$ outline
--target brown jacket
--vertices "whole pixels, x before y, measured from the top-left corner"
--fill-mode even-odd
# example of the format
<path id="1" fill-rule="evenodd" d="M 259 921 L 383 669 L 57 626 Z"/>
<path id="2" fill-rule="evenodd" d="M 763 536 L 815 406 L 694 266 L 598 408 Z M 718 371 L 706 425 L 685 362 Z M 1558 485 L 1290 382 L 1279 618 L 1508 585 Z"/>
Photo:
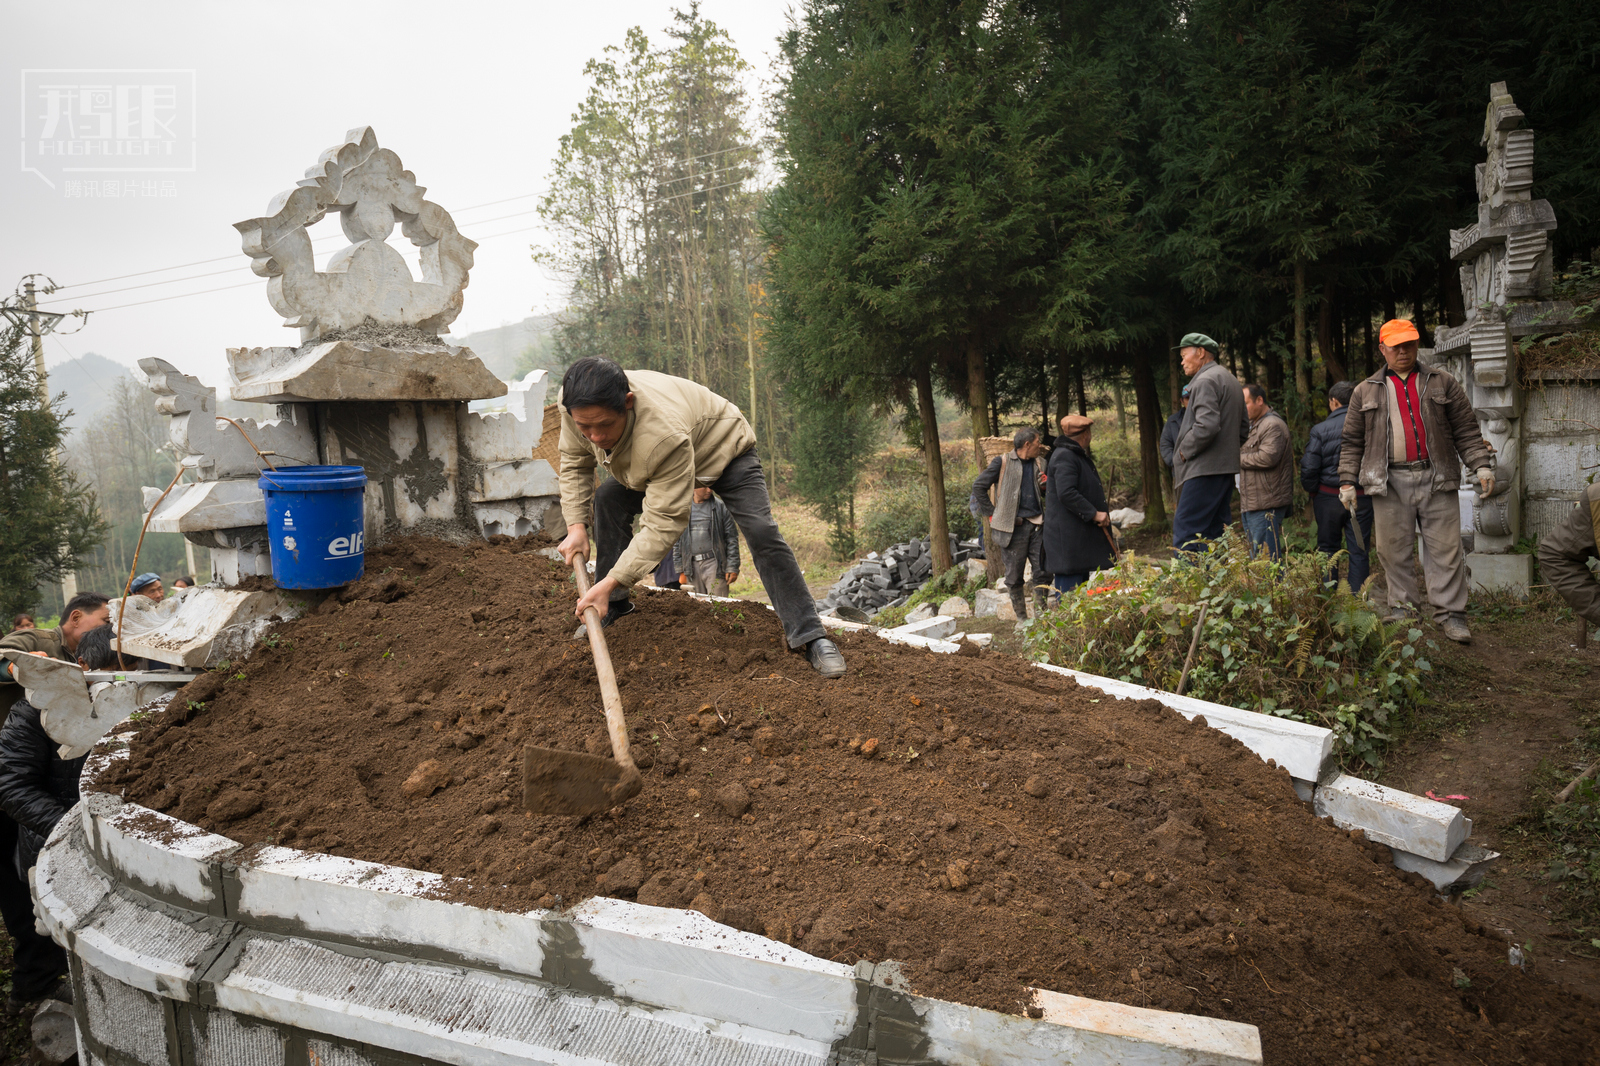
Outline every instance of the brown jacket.
<path id="1" fill-rule="evenodd" d="M 694 487 L 713 483 L 733 459 L 756 446 L 755 434 L 736 405 L 693 381 L 652 371 L 632 370 L 626 373 L 635 402 L 622 437 L 609 453 L 583 438 L 565 407 L 561 407 L 559 483 L 564 520 L 568 524 L 591 524 L 596 465 L 604 465 L 613 478 L 626 488 L 644 493 L 641 527 L 609 573 L 622 587 L 630 587 L 653 570 L 669 554 L 688 523 Z"/>
<path id="2" fill-rule="evenodd" d="M 1600 484 L 1589 484 L 1578 504 L 1554 530 L 1540 538 L 1537 554 L 1541 574 L 1569 604 L 1577 614 L 1591 624 L 1600 624 L 1600 581 L 1587 565 L 1588 558 L 1600 556 L 1596 541 L 1600 539 Z"/>
<path id="3" fill-rule="evenodd" d="M 1459 469 L 1463 461 L 1472 471 L 1489 465 L 1489 452 L 1465 391 L 1451 374 L 1418 361 L 1416 369 L 1427 446 L 1432 464 L 1432 491 L 1459 491 Z M 1390 453 L 1388 405 L 1392 388 L 1385 379 L 1386 370 L 1382 369 L 1355 387 L 1343 431 L 1339 468 L 1339 483 L 1356 485 L 1371 495 L 1386 495 Z"/>
<path id="4" fill-rule="evenodd" d="M 1242 446 L 1240 454 L 1240 506 L 1242 511 L 1257 511 L 1289 506 L 1293 498 L 1295 464 L 1288 425 L 1277 412 L 1269 408 L 1261 417 L 1251 422 L 1249 435 Z"/>
<path id="5" fill-rule="evenodd" d="M 16 650 L 26 652 L 42 652 L 50 657 L 69 662 L 76 661 L 64 650 L 59 629 L 35 629 L 16 630 L 0 638 L 0 650 Z M 7 667 L 10 663 L 0 658 L 0 722 L 9 714 L 12 704 L 23 696 L 23 688 L 13 680 Z"/>

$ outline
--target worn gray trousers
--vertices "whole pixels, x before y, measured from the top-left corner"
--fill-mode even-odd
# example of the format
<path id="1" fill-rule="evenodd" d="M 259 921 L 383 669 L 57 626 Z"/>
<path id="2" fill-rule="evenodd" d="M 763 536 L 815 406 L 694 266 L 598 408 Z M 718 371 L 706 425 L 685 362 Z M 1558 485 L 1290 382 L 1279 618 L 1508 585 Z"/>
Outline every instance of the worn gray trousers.
<path id="1" fill-rule="evenodd" d="M 1465 612 L 1468 599 L 1468 580 L 1462 544 L 1458 496 L 1454 491 L 1434 492 L 1432 469 L 1389 469 L 1386 494 L 1372 496 L 1375 547 L 1384 567 L 1389 607 L 1396 610 L 1406 605 L 1420 607 L 1421 601 L 1414 566 L 1414 548 L 1419 527 L 1423 549 L 1423 567 L 1433 618 L 1442 619 L 1446 614 Z"/>
<path id="2" fill-rule="evenodd" d="M 793 552 L 781 534 L 771 512 L 770 499 L 758 457 L 753 448 L 732 460 L 710 487 L 723 502 L 745 539 L 762 583 L 783 626 L 789 648 L 800 649 L 825 633 L 811 594 Z M 632 540 L 632 519 L 643 511 L 644 492 L 628 489 L 610 478 L 595 490 L 596 580 L 605 577 Z M 626 601 L 629 591 L 620 588 L 613 593 L 613 601 Z"/>

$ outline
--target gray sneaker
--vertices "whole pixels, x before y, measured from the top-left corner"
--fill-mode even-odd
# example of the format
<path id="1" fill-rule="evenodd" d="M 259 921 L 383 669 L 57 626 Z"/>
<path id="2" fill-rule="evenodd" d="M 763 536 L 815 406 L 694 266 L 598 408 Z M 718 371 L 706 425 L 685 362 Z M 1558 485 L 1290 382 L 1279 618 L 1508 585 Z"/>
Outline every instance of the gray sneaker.
<path id="1" fill-rule="evenodd" d="M 1441 631 L 1449 639 L 1457 643 L 1464 644 L 1470 643 L 1472 639 L 1471 633 L 1466 624 L 1464 614 L 1457 612 L 1452 612 L 1444 617 L 1440 624 Z"/>
<path id="2" fill-rule="evenodd" d="M 806 653 L 810 663 L 825 679 L 836 679 L 842 677 L 846 671 L 846 663 L 836 644 L 830 639 L 822 637 L 815 639 L 808 644 Z"/>

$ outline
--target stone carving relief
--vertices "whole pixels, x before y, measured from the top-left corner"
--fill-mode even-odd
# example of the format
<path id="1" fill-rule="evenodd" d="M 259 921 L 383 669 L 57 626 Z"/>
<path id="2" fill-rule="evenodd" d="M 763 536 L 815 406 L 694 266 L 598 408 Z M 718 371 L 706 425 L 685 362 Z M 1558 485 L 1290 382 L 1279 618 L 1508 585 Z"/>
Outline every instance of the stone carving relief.
<path id="1" fill-rule="evenodd" d="M 326 151 L 296 187 L 273 198 L 266 216 L 236 223 L 256 275 L 269 278 L 268 297 L 287 325 L 299 328 L 302 344 L 332 332 L 372 324 L 413 327 L 435 335 L 444 331 L 460 312 L 476 245 L 460 234 L 447 210 L 423 198 L 424 190 L 392 150 L 380 148 L 371 127 L 359 127 L 348 132 L 345 142 Z M 329 210 L 338 211 L 343 232 L 352 243 L 332 256 L 326 271 L 316 270 L 308 227 L 322 220 Z M 387 242 L 398 222 L 402 235 L 419 248 L 423 279 L 413 279 L 403 257 Z"/>

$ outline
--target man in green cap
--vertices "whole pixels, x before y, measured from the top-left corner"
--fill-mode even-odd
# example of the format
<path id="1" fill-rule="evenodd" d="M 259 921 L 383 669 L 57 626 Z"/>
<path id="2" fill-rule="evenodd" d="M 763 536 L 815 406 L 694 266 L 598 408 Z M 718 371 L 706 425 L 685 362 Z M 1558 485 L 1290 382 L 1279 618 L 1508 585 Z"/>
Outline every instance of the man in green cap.
<path id="1" fill-rule="evenodd" d="M 1175 492 L 1181 488 L 1173 521 L 1173 547 L 1190 552 L 1205 550 L 1204 541 L 1218 539 L 1231 520 L 1231 501 L 1235 477 L 1240 471 L 1241 444 L 1249 435 L 1249 422 L 1239 381 L 1216 360 L 1221 346 L 1202 332 L 1186 334 L 1177 346 L 1184 371 L 1189 375 L 1188 400 L 1173 452 L 1173 480 Z"/>

